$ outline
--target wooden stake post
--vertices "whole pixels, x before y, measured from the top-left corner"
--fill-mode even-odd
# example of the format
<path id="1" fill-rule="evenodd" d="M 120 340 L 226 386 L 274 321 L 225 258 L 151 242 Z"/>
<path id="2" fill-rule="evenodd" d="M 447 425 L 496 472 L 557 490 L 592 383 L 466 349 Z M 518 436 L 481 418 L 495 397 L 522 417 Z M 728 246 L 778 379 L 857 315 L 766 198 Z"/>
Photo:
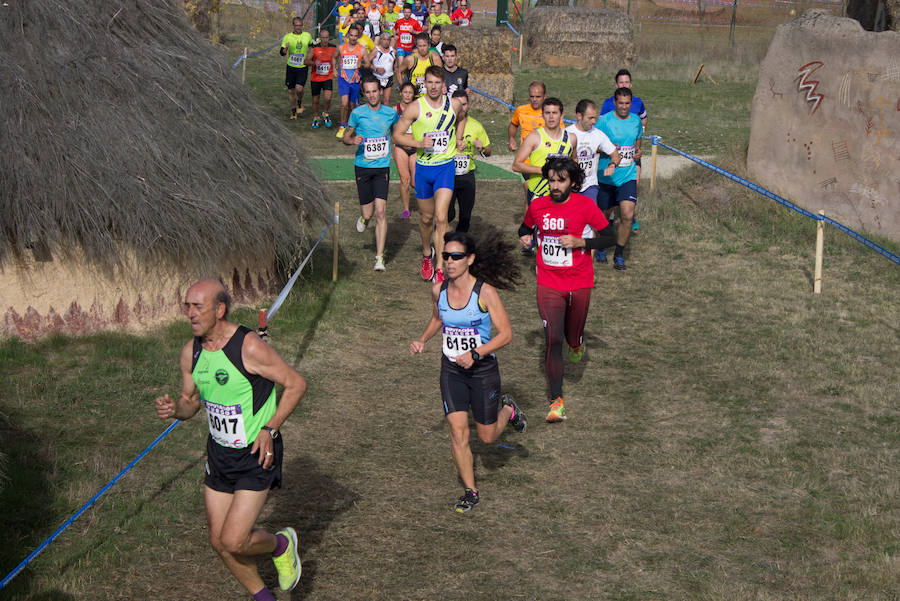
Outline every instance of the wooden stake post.
<path id="1" fill-rule="evenodd" d="M 334 282 L 336 282 L 338 278 L 338 267 L 339 245 L 339 210 L 340 202 L 336 201 L 334 207 L 333 230 L 333 273 L 332 277 Z"/>
<path id="2" fill-rule="evenodd" d="M 268 308 L 264 308 L 259 310 L 259 319 L 258 334 L 263 341 L 268 341 L 267 326 L 267 318 Z"/>
<path id="3" fill-rule="evenodd" d="M 823 218 L 825 214 L 823 210 L 818 211 L 820 218 L 817 222 L 816 249 L 815 260 L 814 285 L 814 294 L 821 294 L 823 257 L 824 245 L 824 222 Z"/>
<path id="4" fill-rule="evenodd" d="M 651 177 L 650 190 L 651 192 L 655 191 L 656 187 L 657 160 L 658 144 L 657 145 L 658 140 L 658 136 L 651 136 L 651 143 L 652 147 L 651 154 Z"/>
<path id="5" fill-rule="evenodd" d="M 246 47 L 245 46 L 242 58 L 242 84 L 245 84 L 246 68 L 246 63 L 248 48 Z"/>

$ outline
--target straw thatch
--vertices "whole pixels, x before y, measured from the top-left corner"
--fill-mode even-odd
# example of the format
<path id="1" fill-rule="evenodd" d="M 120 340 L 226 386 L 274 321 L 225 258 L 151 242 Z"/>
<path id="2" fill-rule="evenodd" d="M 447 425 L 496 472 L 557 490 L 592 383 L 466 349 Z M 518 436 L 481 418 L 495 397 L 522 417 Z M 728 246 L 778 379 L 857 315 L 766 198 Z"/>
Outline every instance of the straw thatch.
<path id="1" fill-rule="evenodd" d="M 459 27 L 447 28 L 443 36 L 444 42 L 457 46 L 460 65 L 469 71 L 469 85 L 507 102 L 511 103 L 513 99 L 512 57 L 517 39 L 507 27 L 500 28 L 492 26 L 474 26 L 463 28 Z M 482 110 L 504 110 L 501 104 L 477 94 L 472 94 L 471 99 L 473 107 Z"/>
<path id="2" fill-rule="evenodd" d="M 196 274 L 221 274 L 227 281 L 253 279 L 255 289 L 270 289 L 276 262 L 288 264 L 321 225 L 306 222 L 301 215 L 324 222 L 329 212 L 324 191 L 293 144 L 290 132 L 258 107 L 233 73 L 224 55 L 192 29 L 180 8 L 170 0 L 33 0 L 10 2 L 0 26 L 0 57 L 3 167 L 0 171 L 0 267 L 2 278 L 15 278 L 25 292 L 46 285 L 40 271 L 58 273 L 49 267 L 72 265 L 115 287 L 137 286 L 145 304 L 161 295 L 169 302 L 175 291 L 158 289 L 160 273 L 182 283 Z M 117 302 L 86 291 L 80 312 L 90 315 L 93 302 L 100 314 L 115 315 Z M 6 315 L 6 325 L 32 307 L 3 298 L 4 304 L 17 310 Z M 46 305 L 36 311 L 43 319 L 53 321 Z M 131 312 L 142 303 L 126 299 Z M 67 304 L 50 308 L 64 313 Z"/>
<path id="3" fill-rule="evenodd" d="M 449 27 L 444 29 L 442 40 L 457 47 L 459 56 L 459 64 L 464 67 L 471 73 L 511 73 L 513 49 L 517 40 L 510 29 L 506 27 L 484 26 L 472 26 L 470 27 Z"/>
<path id="4" fill-rule="evenodd" d="M 632 66 L 636 58 L 631 21 L 623 11 L 612 9 L 553 7 L 539 6 L 529 10 L 525 32 L 525 57 L 527 61 L 545 65 L 572 68 L 585 68 L 593 66 Z"/>

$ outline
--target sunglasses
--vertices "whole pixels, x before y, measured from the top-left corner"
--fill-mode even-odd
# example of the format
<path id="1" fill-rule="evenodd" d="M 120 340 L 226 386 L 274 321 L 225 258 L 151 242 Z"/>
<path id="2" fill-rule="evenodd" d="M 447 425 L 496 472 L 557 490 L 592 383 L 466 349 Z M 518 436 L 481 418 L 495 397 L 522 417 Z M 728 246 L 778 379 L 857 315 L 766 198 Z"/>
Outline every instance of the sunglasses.
<path id="1" fill-rule="evenodd" d="M 444 251 L 446 252 L 442 252 L 442 258 L 446 261 L 451 259 L 455 261 L 464 259 L 467 255 L 463 252 L 448 252 Z"/>

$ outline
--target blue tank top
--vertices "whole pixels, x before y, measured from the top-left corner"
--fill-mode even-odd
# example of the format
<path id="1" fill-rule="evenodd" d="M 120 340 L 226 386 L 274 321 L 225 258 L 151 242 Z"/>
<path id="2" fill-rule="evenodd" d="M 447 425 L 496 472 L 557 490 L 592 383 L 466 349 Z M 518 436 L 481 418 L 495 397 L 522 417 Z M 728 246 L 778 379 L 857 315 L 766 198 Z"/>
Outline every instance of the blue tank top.
<path id="1" fill-rule="evenodd" d="M 491 338 L 492 323 L 489 314 L 480 301 L 480 292 L 483 280 L 477 279 L 466 305 L 460 309 L 453 308 L 449 305 L 447 289 L 448 285 L 447 280 L 443 283 L 439 294 L 438 309 L 442 324 L 442 349 L 444 354 L 449 360 L 454 361 L 456 356 L 467 353 L 481 345 L 487 343 Z"/>

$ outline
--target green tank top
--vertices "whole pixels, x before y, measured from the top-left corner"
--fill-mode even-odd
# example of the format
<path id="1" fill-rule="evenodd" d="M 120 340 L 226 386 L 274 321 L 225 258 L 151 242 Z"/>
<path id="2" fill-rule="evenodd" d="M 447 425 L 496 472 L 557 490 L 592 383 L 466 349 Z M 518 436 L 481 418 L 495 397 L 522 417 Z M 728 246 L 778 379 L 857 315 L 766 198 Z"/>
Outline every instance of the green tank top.
<path id="1" fill-rule="evenodd" d="M 456 153 L 456 128 L 457 122 L 450 98 L 442 95 L 442 108 L 434 109 L 427 101 L 426 97 L 418 98 L 420 116 L 412 123 L 412 132 L 415 140 L 420 141 L 428 134 L 436 141 L 431 151 L 421 148 L 417 148 L 417 163 L 421 165 L 440 165 L 453 160 Z"/>
<path id="2" fill-rule="evenodd" d="M 252 444 L 263 426 L 269 421 L 276 411 L 276 395 L 274 382 L 256 374 L 249 373 L 244 367 L 241 354 L 244 338 L 250 330 L 240 325 L 235 333 L 222 349 L 210 352 L 202 348 L 201 338 L 194 338 L 192 376 L 206 409 L 210 437 L 221 446 L 233 448 L 245 448 Z"/>
<path id="3" fill-rule="evenodd" d="M 548 158 L 562 156 L 570 156 L 572 149 L 572 145 L 569 139 L 569 133 L 564 129 L 561 140 L 555 140 L 549 137 L 543 126 L 537 130 L 540 136 L 540 143 L 536 149 L 529 155 L 529 163 L 534 166 L 541 167 L 547 162 Z M 539 174 L 529 175 L 528 184 L 528 188 L 536 197 L 546 195 L 549 191 L 549 183 Z"/>

